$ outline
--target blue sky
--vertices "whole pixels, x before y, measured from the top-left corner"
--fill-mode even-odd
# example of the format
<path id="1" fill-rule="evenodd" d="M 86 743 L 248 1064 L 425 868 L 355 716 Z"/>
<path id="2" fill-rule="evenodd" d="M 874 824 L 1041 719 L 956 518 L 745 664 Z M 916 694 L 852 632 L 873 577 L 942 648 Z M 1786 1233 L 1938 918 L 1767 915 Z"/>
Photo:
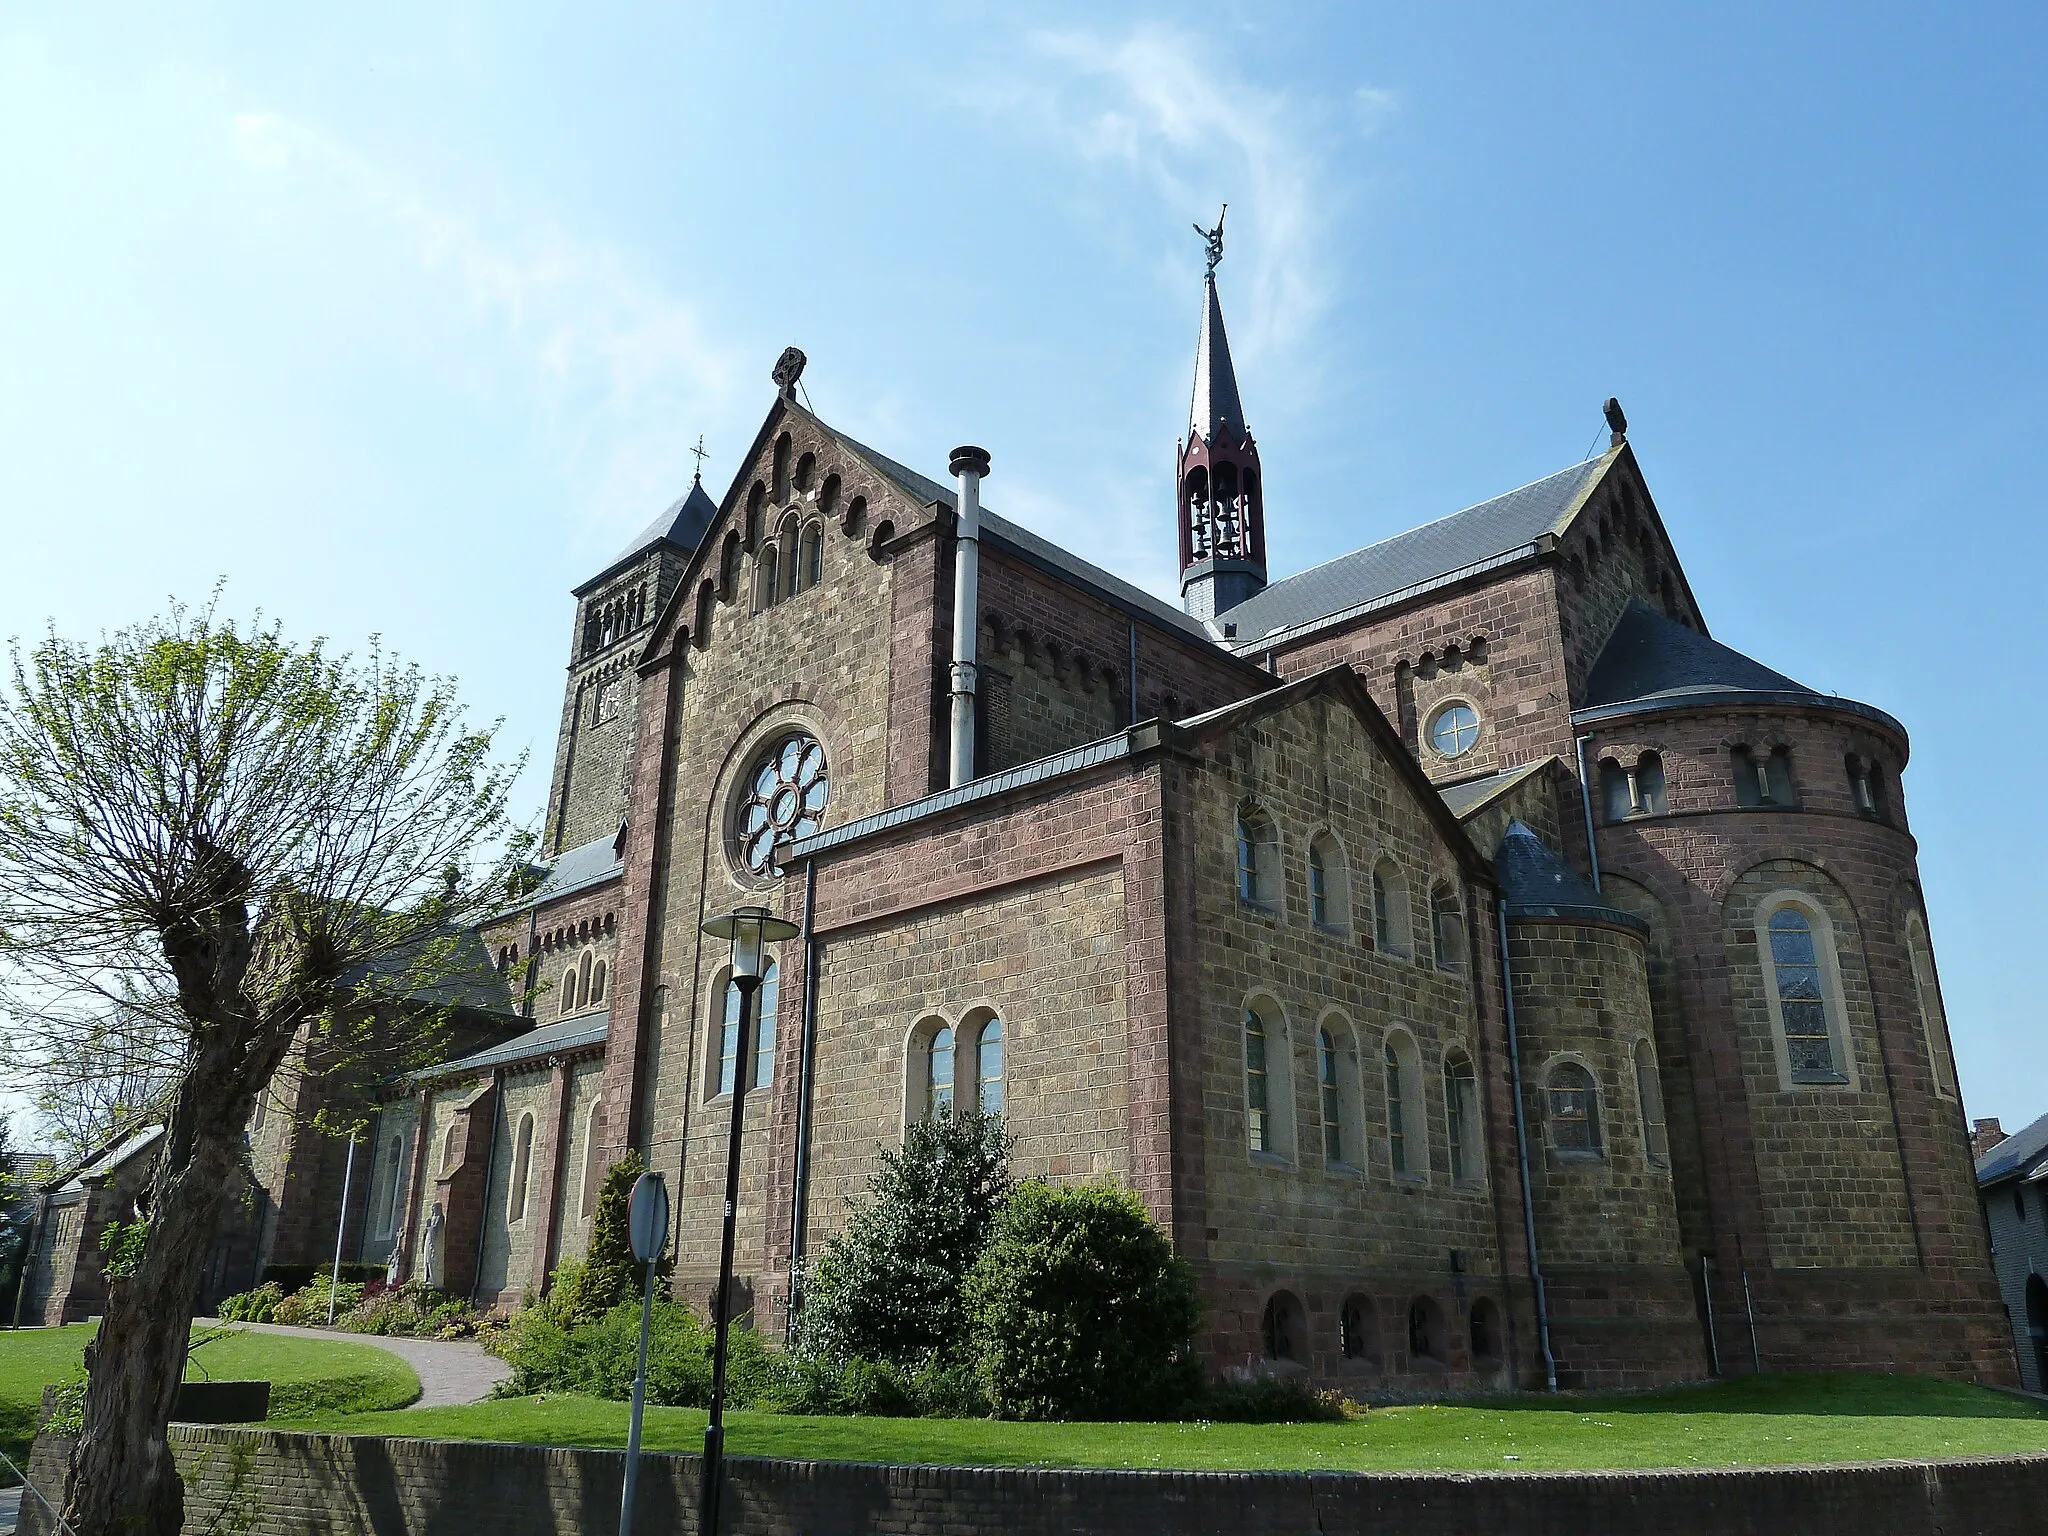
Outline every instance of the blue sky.
<path id="1" fill-rule="evenodd" d="M 931 473 L 967 439 L 993 451 L 989 504 L 1171 597 L 1170 469 L 1198 320 L 1200 245 L 1188 225 L 1231 203 L 1222 286 L 1250 420 L 1262 443 L 1275 574 L 1307 565 L 1565 466 L 1599 441 L 1599 401 L 1614 392 L 1714 633 L 1807 683 L 1882 705 L 1916 735 L 1907 785 L 1969 1110 L 2015 1126 L 2048 1109 L 2048 1041 L 2033 980 L 2044 828 L 2038 618 L 2043 476 L 2048 15 L 2035 6 L 1194 5 L 894 6 L 440 6 L 416 2 L 300 17 L 253 5 L 16 8 L 0 19 L 0 508 L 8 538 L 0 633 L 95 632 L 228 580 L 228 604 L 348 641 L 371 634 L 442 672 L 538 758 L 523 793 L 542 800 L 575 584 L 686 486 L 699 433 L 719 490 L 769 402 L 768 367 L 791 341 L 810 353 L 809 398 L 830 421 Z"/>

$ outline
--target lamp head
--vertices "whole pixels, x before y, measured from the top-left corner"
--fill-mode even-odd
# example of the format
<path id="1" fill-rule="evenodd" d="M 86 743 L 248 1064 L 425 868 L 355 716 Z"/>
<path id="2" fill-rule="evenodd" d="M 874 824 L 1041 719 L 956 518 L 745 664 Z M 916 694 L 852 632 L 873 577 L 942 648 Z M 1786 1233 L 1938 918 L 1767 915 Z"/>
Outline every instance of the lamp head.
<path id="1" fill-rule="evenodd" d="M 765 943 L 782 941 L 798 936 L 801 931 L 797 925 L 776 917 L 764 906 L 743 906 L 707 920 L 701 926 L 707 936 L 726 939 L 732 944 L 732 973 L 736 979 L 758 979 L 762 973 Z"/>

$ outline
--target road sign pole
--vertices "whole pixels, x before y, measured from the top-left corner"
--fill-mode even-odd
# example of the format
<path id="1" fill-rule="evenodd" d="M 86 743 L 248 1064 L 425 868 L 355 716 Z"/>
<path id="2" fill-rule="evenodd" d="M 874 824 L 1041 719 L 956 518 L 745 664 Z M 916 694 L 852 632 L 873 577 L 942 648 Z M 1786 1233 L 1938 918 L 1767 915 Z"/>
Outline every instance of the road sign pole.
<path id="1" fill-rule="evenodd" d="M 629 1432 L 625 1463 L 619 1529 L 620 1536 L 631 1536 L 634 1518 L 651 1328 L 651 1308 L 658 1260 L 666 1244 L 668 1224 L 668 1200 L 662 1174 L 649 1172 L 637 1179 L 629 1203 L 629 1230 L 634 1257 L 644 1265 L 645 1273 L 636 1370 L 632 1391 Z"/>

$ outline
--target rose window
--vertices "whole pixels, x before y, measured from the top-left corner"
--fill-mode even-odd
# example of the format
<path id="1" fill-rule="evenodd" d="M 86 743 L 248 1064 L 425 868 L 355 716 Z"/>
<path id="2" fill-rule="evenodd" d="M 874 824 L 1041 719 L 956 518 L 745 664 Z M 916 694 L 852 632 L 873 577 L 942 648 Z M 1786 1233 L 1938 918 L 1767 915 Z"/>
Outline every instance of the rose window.
<path id="1" fill-rule="evenodd" d="M 737 821 L 740 859 L 755 875 L 769 875 L 773 850 L 777 843 L 809 835 L 820 828 L 829 793 L 829 776 L 822 746 L 810 736 L 798 734 L 784 739 L 759 762 L 747 784 Z"/>

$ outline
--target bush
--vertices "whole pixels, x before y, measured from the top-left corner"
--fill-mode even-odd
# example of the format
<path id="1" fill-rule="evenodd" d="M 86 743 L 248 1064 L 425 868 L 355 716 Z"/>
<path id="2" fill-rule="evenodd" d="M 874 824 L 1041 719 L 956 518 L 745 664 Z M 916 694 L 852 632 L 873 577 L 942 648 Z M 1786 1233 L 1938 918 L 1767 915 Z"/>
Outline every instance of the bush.
<path id="1" fill-rule="evenodd" d="M 1350 1409 L 1339 1393 L 1314 1391 L 1302 1381 L 1267 1377 L 1244 1382 L 1228 1382 L 1205 1391 L 1193 1411 L 1194 1417 L 1217 1422 L 1265 1423 L 1340 1422 L 1352 1417 Z"/>
<path id="2" fill-rule="evenodd" d="M 1133 1193 L 1106 1182 L 1065 1188 L 1029 1181 L 1013 1193 L 966 1285 L 965 1298 L 978 1377 L 998 1417 L 1113 1420 L 1179 1417 L 1202 1388 L 1202 1371 L 1190 1344 L 1198 1317 L 1194 1274 Z"/>
<path id="3" fill-rule="evenodd" d="M 594 1321 L 627 1301 L 637 1301 L 641 1291 L 641 1267 L 632 1255 L 629 1222 L 631 1188 L 647 1167 L 640 1153 L 634 1149 L 608 1168 L 595 1206 L 591 1238 L 583 1261 L 577 1266 L 565 1265 L 556 1272 L 549 1305 L 560 1319 L 569 1324 Z"/>
<path id="4" fill-rule="evenodd" d="M 629 1399 L 636 1367 L 641 1307 L 637 1301 L 622 1304 L 591 1321 L 566 1323 L 560 1311 L 544 1304 L 525 1309 L 515 1318 L 500 1351 L 515 1369 L 499 1395 L 524 1396 L 547 1391 L 572 1392 L 620 1400 Z M 711 1396 L 713 1333 L 684 1306 L 657 1298 L 651 1319 L 647 1401 L 666 1406 L 706 1407 Z M 791 1380 L 787 1363 L 749 1328 L 733 1327 L 728 1334 L 728 1404 L 739 1408 L 781 1399 Z"/>
<path id="5" fill-rule="evenodd" d="M 243 1322 L 266 1323 L 274 1321 L 276 1308 L 284 1299 L 284 1289 L 274 1281 L 226 1298 L 218 1304 L 217 1314 L 222 1320 Z"/>
<path id="6" fill-rule="evenodd" d="M 269 1264 L 262 1270 L 261 1281 L 266 1284 L 275 1283 L 286 1296 L 295 1293 L 322 1277 L 332 1278 L 333 1268 L 332 1264 L 303 1264 L 291 1265 Z M 339 1267 L 342 1281 L 368 1284 L 383 1282 L 388 1271 L 383 1264 L 344 1263 Z"/>
<path id="7" fill-rule="evenodd" d="M 931 1364 L 919 1371 L 906 1371 L 890 1363 L 855 1359 L 836 1363 L 819 1356 L 802 1356 L 790 1361 L 783 1386 L 772 1404 L 783 1412 L 806 1415 L 858 1415 L 896 1417 L 986 1417 L 989 1405 L 969 1367 Z"/>
<path id="8" fill-rule="evenodd" d="M 335 1287 L 329 1275 L 320 1275 L 302 1289 L 278 1302 L 274 1307 L 272 1321 L 285 1325 L 319 1327 L 328 1325 L 330 1294 L 333 1299 L 332 1311 L 337 1322 L 356 1307 L 363 1299 L 365 1288 L 363 1284 L 345 1282 Z"/>
<path id="9" fill-rule="evenodd" d="M 870 1200 L 853 1212 L 842 1232 L 826 1244 L 805 1290 L 801 1348 L 838 1364 L 859 1360 L 889 1363 L 909 1372 L 924 1369 L 926 1362 L 965 1363 L 967 1327 L 960 1289 L 987 1242 L 1010 1188 L 1006 1165 L 1010 1143 L 999 1118 L 969 1113 L 911 1125 L 901 1151 L 883 1151 L 881 1166 L 869 1182 Z"/>
<path id="10" fill-rule="evenodd" d="M 348 1313 L 337 1317 L 337 1326 L 351 1332 L 367 1335 L 442 1338 L 463 1338 L 476 1332 L 483 1321 L 467 1301 L 414 1281 L 361 1298 Z"/>

